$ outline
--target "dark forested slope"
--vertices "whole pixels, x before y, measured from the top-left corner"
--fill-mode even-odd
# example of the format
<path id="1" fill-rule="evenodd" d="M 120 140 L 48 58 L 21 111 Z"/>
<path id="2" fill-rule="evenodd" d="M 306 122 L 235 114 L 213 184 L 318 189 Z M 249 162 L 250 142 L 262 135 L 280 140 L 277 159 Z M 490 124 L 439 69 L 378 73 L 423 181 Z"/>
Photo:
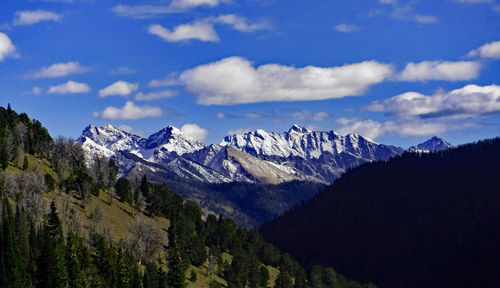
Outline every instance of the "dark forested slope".
<path id="1" fill-rule="evenodd" d="M 307 203 L 260 228 L 266 239 L 289 253 L 305 265 L 319 264 L 333 266 L 340 272 L 356 279 L 369 279 L 381 287 L 500 287 L 500 138 L 462 146 L 446 151 L 428 154 L 406 153 L 389 161 L 369 163 L 348 172 L 330 187 Z"/>

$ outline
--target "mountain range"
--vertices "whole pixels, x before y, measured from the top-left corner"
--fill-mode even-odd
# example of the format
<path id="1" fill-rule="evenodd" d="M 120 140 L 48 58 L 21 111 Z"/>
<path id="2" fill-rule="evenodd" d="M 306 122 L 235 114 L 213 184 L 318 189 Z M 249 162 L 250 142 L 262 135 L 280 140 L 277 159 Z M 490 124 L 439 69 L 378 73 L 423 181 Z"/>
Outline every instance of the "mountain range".
<path id="1" fill-rule="evenodd" d="M 97 156 L 111 158 L 118 165 L 122 176 L 141 174 L 146 174 L 153 181 L 161 182 L 167 178 L 180 177 L 185 179 L 211 183 L 245 182 L 250 183 L 277 184 L 296 180 L 323 183 L 331 183 L 347 170 L 363 163 L 378 160 L 386 160 L 405 151 L 403 148 L 381 144 L 357 134 L 340 135 L 333 131 L 312 131 L 294 124 L 287 132 L 281 133 L 258 130 L 240 135 L 227 136 L 218 144 L 207 145 L 198 141 L 174 127 L 169 126 L 145 138 L 127 132 L 110 125 L 98 127 L 91 125 L 84 129 L 78 140 L 90 161 Z M 437 137 L 433 137 L 425 142 L 412 147 L 408 150 L 424 152 L 448 149 L 452 145 Z"/>

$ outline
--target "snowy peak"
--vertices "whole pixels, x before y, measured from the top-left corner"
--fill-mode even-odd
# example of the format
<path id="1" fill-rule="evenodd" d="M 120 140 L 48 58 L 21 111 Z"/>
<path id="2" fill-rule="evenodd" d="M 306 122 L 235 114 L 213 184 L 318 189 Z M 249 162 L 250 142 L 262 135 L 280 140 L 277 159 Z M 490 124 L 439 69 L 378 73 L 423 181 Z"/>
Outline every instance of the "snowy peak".
<path id="1" fill-rule="evenodd" d="M 260 130 L 253 132 L 248 132 L 242 135 L 238 135 L 226 136 L 220 145 L 229 145 L 255 156 L 262 155 L 262 156 L 291 157 L 298 157 L 306 159 L 317 159 L 326 152 L 336 155 L 343 153 L 349 153 L 367 158 L 374 158 L 373 156 L 378 147 L 394 148 L 395 153 L 399 148 L 390 146 L 380 145 L 369 139 L 356 134 L 350 134 L 345 136 L 341 136 L 333 131 L 312 131 L 304 127 L 294 125 L 285 133 L 267 132 Z"/>
<path id="2" fill-rule="evenodd" d="M 444 150 L 449 149 L 453 147 L 453 145 L 439 137 L 435 136 L 433 136 L 433 137 L 415 146 L 409 147 L 408 151 L 431 152 L 441 151 Z"/>
<path id="3" fill-rule="evenodd" d="M 306 134 L 312 132 L 312 131 L 304 127 L 302 127 L 296 124 L 294 124 L 288 131 L 288 133 L 293 133 Z"/>
<path id="4" fill-rule="evenodd" d="M 206 146 L 188 135 L 187 135 L 177 128 L 172 126 L 169 126 L 155 133 L 148 137 L 145 141 L 144 148 L 147 149 L 151 149 L 162 148 L 169 152 L 174 152 L 180 155 L 186 153 L 190 153 L 204 148 Z"/>
<path id="5" fill-rule="evenodd" d="M 82 144 L 90 140 L 96 144 L 104 147 L 111 150 L 116 151 L 128 151 L 132 150 L 137 149 L 140 145 L 142 138 L 136 135 L 127 132 L 117 128 L 111 125 L 105 125 L 99 128 L 93 125 L 89 125 L 83 130 L 81 135 L 78 139 L 78 142 Z"/>

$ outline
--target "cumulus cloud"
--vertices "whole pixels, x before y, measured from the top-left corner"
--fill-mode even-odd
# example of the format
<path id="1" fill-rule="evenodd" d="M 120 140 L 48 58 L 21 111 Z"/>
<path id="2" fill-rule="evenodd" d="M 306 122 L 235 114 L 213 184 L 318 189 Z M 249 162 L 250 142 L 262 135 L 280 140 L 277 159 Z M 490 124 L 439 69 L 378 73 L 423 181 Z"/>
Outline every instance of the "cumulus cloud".
<path id="1" fill-rule="evenodd" d="M 138 83 L 131 83 L 124 81 L 118 81 L 114 83 L 99 91 L 99 96 L 102 98 L 110 96 L 114 96 L 114 95 L 126 97 L 138 89 L 139 85 Z"/>
<path id="2" fill-rule="evenodd" d="M 200 6 L 216 7 L 217 6 L 223 3 L 230 3 L 233 1 L 229 0 L 173 0 L 171 3 L 170 7 L 174 8 L 183 9 L 187 9 L 194 8 Z"/>
<path id="3" fill-rule="evenodd" d="M 25 75 L 26 78 L 52 78 L 65 77 L 74 74 L 79 74 L 87 72 L 90 68 L 81 66 L 78 62 L 69 62 L 65 63 L 57 63 L 47 67 L 42 67 L 39 71 L 31 72 Z"/>
<path id="4" fill-rule="evenodd" d="M 301 101 L 331 99 L 364 94 L 373 85 L 379 83 L 391 75 L 393 70 L 392 66 L 374 61 L 368 61 L 336 67 L 326 67 L 326 68 L 310 66 L 299 68 L 277 64 L 266 64 L 256 68 L 246 59 L 239 57 L 229 57 L 216 62 L 198 66 L 181 74 L 180 78 L 189 92 L 197 94 L 197 103 L 204 105 L 231 105 L 248 103 L 284 101 Z"/>
<path id="5" fill-rule="evenodd" d="M 182 126 L 181 131 L 184 133 L 201 142 L 204 142 L 208 134 L 208 130 L 200 127 L 196 124 L 186 124 Z"/>
<path id="6" fill-rule="evenodd" d="M 14 25 L 31 25 L 36 24 L 40 22 L 47 21 L 59 21 L 63 17 L 62 16 L 56 13 L 50 11 L 40 10 L 36 10 L 30 11 L 24 10 L 26 11 L 17 11 L 15 14 L 16 16 L 13 22 Z"/>
<path id="7" fill-rule="evenodd" d="M 367 137 L 371 139 L 375 139 L 380 136 L 387 135 L 396 135 L 406 137 L 419 137 L 437 135 L 453 128 L 445 123 L 425 121 L 417 118 L 410 118 L 400 119 L 393 121 L 380 122 L 370 119 L 350 118 L 352 119 L 344 118 L 340 118 L 336 120 L 338 133 L 345 135 L 351 133 L 355 133 Z"/>
<path id="8" fill-rule="evenodd" d="M 155 35 L 168 42 L 174 42 L 196 40 L 207 42 L 218 42 L 220 39 L 213 25 L 220 24 L 227 25 L 238 31 L 248 33 L 272 27 L 267 21 L 250 22 L 244 17 L 233 14 L 227 14 L 225 15 L 220 15 L 217 17 L 211 17 L 190 23 L 184 24 L 177 26 L 172 29 L 168 29 L 158 24 L 151 25 L 148 30 L 150 34 Z"/>
<path id="9" fill-rule="evenodd" d="M 227 14 L 225 15 L 221 15 L 217 17 L 213 18 L 207 18 L 204 22 L 212 23 L 216 23 L 229 25 L 234 29 L 241 32 L 253 32 L 259 30 L 268 29 L 272 26 L 266 21 L 260 21 L 251 23 L 244 17 L 233 14 Z"/>
<path id="10" fill-rule="evenodd" d="M 379 0 L 379 3 L 384 4 L 389 4 L 392 8 L 392 12 L 390 13 L 390 17 L 401 20 L 412 21 L 422 24 L 436 24 L 439 20 L 437 17 L 430 15 L 415 14 L 413 7 L 416 1 L 409 1 L 405 3 L 401 3 L 400 1 L 394 0 Z"/>
<path id="11" fill-rule="evenodd" d="M 0 62 L 4 60 L 5 58 L 14 54 L 16 49 L 9 37 L 8 38 L 7 34 L 0 32 Z"/>
<path id="12" fill-rule="evenodd" d="M 51 86 L 48 91 L 48 94 L 71 94 L 86 93 L 90 92 L 91 89 L 89 85 L 84 83 L 75 82 L 70 80 L 71 81 L 66 82 L 66 83 L 54 86 Z"/>
<path id="13" fill-rule="evenodd" d="M 471 51 L 468 55 L 470 57 L 474 57 L 479 56 L 483 58 L 487 58 L 500 59 L 500 41 L 495 41 L 497 42 L 493 42 L 487 43 L 480 47 L 476 49 Z"/>
<path id="14" fill-rule="evenodd" d="M 375 101 L 364 109 L 374 112 L 383 112 L 390 115 L 412 115 L 419 116 L 423 118 L 440 117 L 451 117 L 458 118 L 471 117 L 486 114 L 500 112 L 500 86 L 494 85 L 487 86 L 467 85 L 465 87 L 448 92 L 440 91 L 430 97 L 416 92 L 407 92 L 382 101 Z"/>
<path id="15" fill-rule="evenodd" d="M 481 67 L 481 63 L 476 61 L 460 61 L 456 62 L 438 61 L 425 61 L 418 63 L 409 62 L 404 69 L 399 76 L 399 80 L 406 81 L 415 81 L 438 80 L 458 81 L 465 80 L 471 80 L 478 77 Z"/>
<path id="16" fill-rule="evenodd" d="M 335 26 L 334 29 L 335 30 L 339 32 L 345 33 L 349 33 L 360 30 L 360 27 L 357 26 L 352 24 L 347 24 L 343 23 Z"/>
<path id="17" fill-rule="evenodd" d="M 227 135 L 242 135 L 246 133 L 251 132 L 252 130 L 248 128 L 239 128 L 237 129 L 229 130 L 227 133 Z"/>
<path id="18" fill-rule="evenodd" d="M 150 106 L 136 106 L 132 101 L 127 101 L 123 108 L 119 108 L 111 106 L 107 107 L 104 111 L 100 112 L 93 112 L 94 117 L 109 120 L 134 120 L 146 118 L 151 118 L 160 117 L 162 114 L 162 110 L 160 107 Z"/>
<path id="19" fill-rule="evenodd" d="M 184 24 L 177 26 L 171 30 L 167 29 L 162 26 L 158 24 L 151 25 L 148 30 L 149 33 L 157 36 L 161 39 L 168 42 L 175 42 L 193 40 L 197 40 L 207 42 L 218 42 L 220 39 L 213 27 L 213 25 L 209 23 L 199 22 L 195 22 L 190 24 Z"/>
<path id="20" fill-rule="evenodd" d="M 172 73 L 160 79 L 153 79 L 148 83 L 148 87 L 164 87 L 175 86 L 180 84 L 180 82 L 175 74 Z"/>
<path id="21" fill-rule="evenodd" d="M 137 70 L 131 68 L 126 66 L 122 66 L 110 71 L 110 74 L 113 75 L 122 75 L 133 74 L 137 73 Z"/>
<path id="22" fill-rule="evenodd" d="M 138 101 L 150 101 L 164 99 L 173 97 L 178 93 L 175 91 L 169 90 L 166 90 L 162 91 L 147 93 L 142 93 L 142 92 L 135 95 L 135 100 Z"/>
<path id="23" fill-rule="evenodd" d="M 137 19 L 143 19 L 152 18 L 167 14 L 173 13 L 184 12 L 187 10 L 201 6 L 214 7 L 220 4 L 225 3 L 230 3 L 230 0 L 174 0 L 168 5 L 117 5 L 112 8 L 112 10 L 117 16 L 130 18 Z"/>

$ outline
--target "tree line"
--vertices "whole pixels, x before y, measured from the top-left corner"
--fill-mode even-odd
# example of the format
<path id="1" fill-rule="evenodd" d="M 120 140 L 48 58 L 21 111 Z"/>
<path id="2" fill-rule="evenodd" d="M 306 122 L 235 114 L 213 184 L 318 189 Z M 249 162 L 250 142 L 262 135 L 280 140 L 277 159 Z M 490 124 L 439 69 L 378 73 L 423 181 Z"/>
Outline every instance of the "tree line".
<path id="1" fill-rule="evenodd" d="M 0 119 L 7 119 L 4 126 L 5 137 L 0 139 L 0 146 L 8 150 L 7 164 L 0 172 L 0 204 L 2 218 L 0 222 L 0 287 L 149 287 L 153 288 L 174 287 L 187 287 L 188 283 L 196 281 L 197 275 L 191 267 L 207 266 L 207 275 L 212 278 L 209 287 L 271 287 L 269 267 L 276 267 L 280 270 L 273 287 L 365 287 L 338 274 L 331 268 L 316 268 L 309 273 L 290 256 L 264 240 L 257 230 L 238 227 L 232 219 L 210 215 L 203 217 L 201 209 L 194 201 L 186 201 L 172 191 L 167 184 L 152 184 L 145 175 L 139 179 L 117 178 L 118 170 L 114 163 L 103 158 L 87 159 L 80 145 L 71 139 L 59 138 L 53 140 L 39 123 L 8 108 L 0 108 Z M 131 238 L 115 241 L 99 232 L 91 226 L 87 234 L 83 234 L 74 208 L 64 212 L 64 217 L 60 216 L 56 202 L 48 202 L 48 198 L 56 199 L 62 193 L 75 197 L 84 210 L 93 198 L 105 192 L 110 206 L 115 198 L 132 206 L 137 214 L 169 218 L 168 241 L 160 237 L 158 229 L 148 221 L 138 219 L 132 224 L 134 232 Z M 39 128 L 27 128 L 28 134 L 19 133 L 19 126 L 31 127 L 27 123 Z M 91 217 L 96 220 L 104 212 L 96 208 Z M 226 283 L 219 282 L 215 279 L 223 279 Z M 224 257 L 225 253 L 233 257 Z"/>

